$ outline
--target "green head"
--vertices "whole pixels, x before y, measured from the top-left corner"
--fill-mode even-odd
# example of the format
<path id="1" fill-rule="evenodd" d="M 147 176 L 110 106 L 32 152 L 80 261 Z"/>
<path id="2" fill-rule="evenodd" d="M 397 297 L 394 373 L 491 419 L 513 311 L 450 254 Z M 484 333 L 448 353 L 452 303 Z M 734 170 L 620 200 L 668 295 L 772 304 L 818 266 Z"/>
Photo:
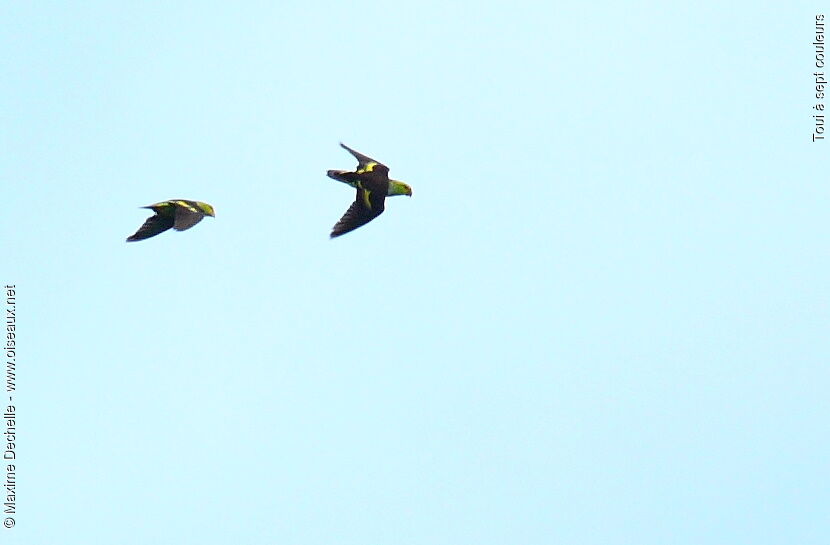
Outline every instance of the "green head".
<path id="1" fill-rule="evenodd" d="M 196 206 L 206 215 L 213 217 L 215 217 L 215 211 L 212 205 L 202 202 L 196 201 Z"/>
<path id="2" fill-rule="evenodd" d="M 395 180 L 389 179 L 389 186 L 387 196 L 402 195 L 412 196 L 412 188 L 407 184 L 403 182 Z"/>

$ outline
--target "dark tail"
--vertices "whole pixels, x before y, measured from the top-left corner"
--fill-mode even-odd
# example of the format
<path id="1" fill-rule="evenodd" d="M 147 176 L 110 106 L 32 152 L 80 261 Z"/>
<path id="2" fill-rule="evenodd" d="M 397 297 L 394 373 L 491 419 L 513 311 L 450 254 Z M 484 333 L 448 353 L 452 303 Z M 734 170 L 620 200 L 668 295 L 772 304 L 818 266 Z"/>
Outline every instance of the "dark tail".
<path id="1" fill-rule="evenodd" d="M 353 172 L 342 170 L 327 170 L 327 176 L 338 181 L 345 183 L 354 187 L 360 176 Z"/>

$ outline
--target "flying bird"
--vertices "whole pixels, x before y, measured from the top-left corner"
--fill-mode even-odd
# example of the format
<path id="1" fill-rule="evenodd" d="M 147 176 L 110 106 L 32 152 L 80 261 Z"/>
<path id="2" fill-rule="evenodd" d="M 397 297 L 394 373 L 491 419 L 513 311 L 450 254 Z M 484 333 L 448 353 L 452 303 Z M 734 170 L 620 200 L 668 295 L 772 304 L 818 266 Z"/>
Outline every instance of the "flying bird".
<path id="1" fill-rule="evenodd" d="M 341 143 L 341 147 L 350 152 L 358 161 L 358 166 L 355 171 L 335 170 L 326 171 L 329 177 L 347 184 L 356 189 L 356 199 L 338 222 L 334 225 L 330 237 L 335 238 L 366 224 L 381 214 L 384 210 L 384 201 L 387 196 L 402 195 L 412 196 L 412 189 L 408 184 L 388 177 L 389 167 L 356 151 Z"/>
<path id="2" fill-rule="evenodd" d="M 216 217 L 214 208 L 209 204 L 203 202 L 187 200 L 170 200 L 143 207 L 152 210 L 156 213 L 146 220 L 136 233 L 127 238 L 127 242 L 143 240 L 157 235 L 171 228 L 181 231 L 191 228 L 198 223 L 206 216 Z"/>

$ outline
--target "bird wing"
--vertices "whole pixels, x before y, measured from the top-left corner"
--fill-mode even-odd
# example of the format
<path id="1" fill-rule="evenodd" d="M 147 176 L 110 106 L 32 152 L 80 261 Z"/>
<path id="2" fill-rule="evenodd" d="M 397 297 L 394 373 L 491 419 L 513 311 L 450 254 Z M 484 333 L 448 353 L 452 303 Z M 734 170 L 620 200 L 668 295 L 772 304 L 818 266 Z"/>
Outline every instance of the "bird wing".
<path id="1" fill-rule="evenodd" d="M 358 188 L 355 200 L 337 223 L 333 227 L 330 237 L 333 238 L 340 236 L 366 224 L 381 214 L 384 210 L 384 204 L 385 196 L 382 192 L 369 190 Z"/>
<path id="2" fill-rule="evenodd" d="M 137 232 L 127 238 L 127 242 L 143 240 L 154 236 L 173 227 L 174 223 L 173 217 L 156 214 L 147 219 Z"/>
<path id="3" fill-rule="evenodd" d="M 176 209 L 175 214 L 175 218 L 173 226 L 175 230 L 182 231 L 191 228 L 202 220 L 204 216 L 204 212 L 184 201 L 175 201 Z"/>
<path id="4" fill-rule="evenodd" d="M 380 174 L 387 177 L 389 171 L 388 167 L 379 162 L 352 149 L 341 142 L 340 146 L 348 151 L 357 159 L 359 164 L 356 172 L 359 174 L 363 174 L 371 172 Z"/>

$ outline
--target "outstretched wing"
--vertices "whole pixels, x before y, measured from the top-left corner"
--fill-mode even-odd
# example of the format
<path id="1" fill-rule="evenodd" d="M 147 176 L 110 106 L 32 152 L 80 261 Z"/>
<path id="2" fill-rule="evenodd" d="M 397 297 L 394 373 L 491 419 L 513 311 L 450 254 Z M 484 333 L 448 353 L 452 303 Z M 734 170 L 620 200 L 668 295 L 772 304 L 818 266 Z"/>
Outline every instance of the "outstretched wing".
<path id="1" fill-rule="evenodd" d="M 176 206 L 175 213 L 175 220 L 173 226 L 175 230 L 182 231 L 188 229 L 200 222 L 204 217 L 204 213 L 200 210 L 185 201 L 173 201 Z"/>
<path id="2" fill-rule="evenodd" d="M 356 170 L 356 174 L 376 173 L 384 176 L 388 176 L 388 167 L 377 161 L 352 149 L 341 142 L 340 146 L 350 152 L 358 161 L 358 169 Z"/>
<path id="3" fill-rule="evenodd" d="M 173 227 L 174 223 L 173 217 L 156 214 L 147 219 L 144 224 L 140 227 L 138 231 L 126 239 L 129 242 L 143 240 L 154 236 Z"/>
<path id="4" fill-rule="evenodd" d="M 330 237 L 333 238 L 340 236 L 366 224 L 381 214 L 384 210 L 385 195 L 378 191 L 369 191 L 358 187 L 355 200 L 346 212 L 333 228 Z"/>

